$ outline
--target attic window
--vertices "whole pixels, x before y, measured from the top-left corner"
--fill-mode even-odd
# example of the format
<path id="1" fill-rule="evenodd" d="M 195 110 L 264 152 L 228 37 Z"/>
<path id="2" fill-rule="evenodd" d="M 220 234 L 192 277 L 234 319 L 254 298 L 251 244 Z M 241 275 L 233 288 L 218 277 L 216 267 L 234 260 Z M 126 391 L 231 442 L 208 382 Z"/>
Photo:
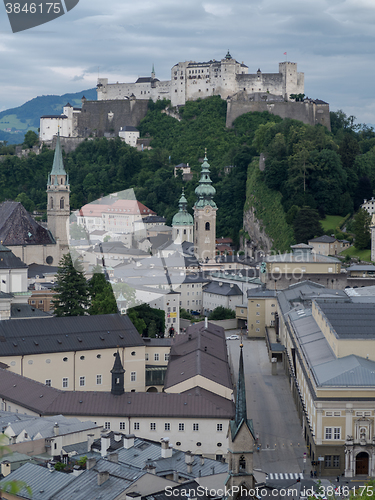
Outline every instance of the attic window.
<path id="1" fill-rule="evenodd" d="M 82 338 L 78 337 L 77 336 L 77 340 L 80 342 L 82 342 Z"/>

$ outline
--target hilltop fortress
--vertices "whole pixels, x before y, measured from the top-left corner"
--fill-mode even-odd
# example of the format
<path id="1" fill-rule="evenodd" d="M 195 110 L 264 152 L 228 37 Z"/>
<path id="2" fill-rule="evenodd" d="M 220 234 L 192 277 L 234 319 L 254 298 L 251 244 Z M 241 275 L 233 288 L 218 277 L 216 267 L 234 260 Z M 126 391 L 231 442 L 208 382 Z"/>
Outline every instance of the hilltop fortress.
<path id="1" fill-rule="evenodd" d="M 290 96 L 304 96 L 304 73 L 298 72 L 296 63 L 286 61 L 279 63 L 279 73 L 262 73 L 260 69 L 254 74 L 248 74 L 248 66 L 235 60 L 228 51 L 225 57 L 219 61 L 198 62 L 188 61 L 176 63 L 171 70 L 171 79 L 163 81 L 158 80 L 152 67 L 151 77 L 139 77 L 135 83 L 108 83 L 108 78 L 99 78 L 97 86 L 97 101 L 82 100 L 82 108 L 72 108 L 69 104 L 65 106 L 62 115 L 41 117 L 40 136 L 41 141 L 51 141 L 60 126 L 62 138 L 82 138 L 92 136 L 117 136 L 122 126 L 136 127 L 147 112 L 147 103 L 149 99 L 156 101 L 164 98 L 170 100 L 172 107 L 183 106 L 187 101 L 214 96 L 220 96 L 228 102 L 226 126 L 231 127 L 234 119 L 242 114 L 252 111 L 268 111 L 283 118 L 294 118 L 310 125 L 321 124 L 330 129 L 329 104 L 323 101 L 306 98 L 297 101 Z"/>

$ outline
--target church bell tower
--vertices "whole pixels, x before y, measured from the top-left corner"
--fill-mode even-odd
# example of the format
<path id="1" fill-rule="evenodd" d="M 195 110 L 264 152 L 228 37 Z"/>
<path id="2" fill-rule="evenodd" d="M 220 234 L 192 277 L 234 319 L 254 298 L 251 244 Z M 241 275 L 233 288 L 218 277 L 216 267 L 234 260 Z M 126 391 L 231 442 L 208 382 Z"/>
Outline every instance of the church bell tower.
<path id="1" fill-rule="evenodd" d="M 216 250 L 216 214 L 217 208 L 216 204 L 213 200 L 216 191 L 211 182 L 209 166 L 206 155 L 201 168 L 201 174 L 199 184 L 195 190 L 198 199 L 194 206 L 194 236 L 195 256 L 200 262 L 205 262 L 215 258 Z"/>
<path id="2" fill-rule="evenodd" d="M 48 228 L 59 246 L 60 256 L 68 251 L 69 246 L 68 231 L 68 227 L 70 212 L 70 207 L 69 200 L 70 194 L 69 177 L 64 168 L 59 134 L 58 132 L 54 156 L 53 166 L 48 178 L 47 187 L 47 220 Z"/>

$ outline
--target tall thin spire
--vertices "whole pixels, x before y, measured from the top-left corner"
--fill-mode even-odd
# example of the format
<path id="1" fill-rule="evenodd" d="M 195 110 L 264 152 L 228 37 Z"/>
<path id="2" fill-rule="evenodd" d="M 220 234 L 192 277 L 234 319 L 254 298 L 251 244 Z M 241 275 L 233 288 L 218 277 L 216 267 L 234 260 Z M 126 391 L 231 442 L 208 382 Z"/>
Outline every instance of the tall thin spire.
<path id="1" fill-rule="evenodd" d="M 51 175 L 66 175 L 66 172 L 64 168 L 63 162 L 61 145 L 60 140 L 60 134 L 58 129 L 58 131 L 56 145 L 54 155 L 53 166 L 52 168 Z"/>
<path id="2" fill-rule="evenodd" d="M 238 377 L 236 399 L 235 422 L 238 427 L 242 421 L 247 421 L 246 397 L 245 380 L 244 374 L 243 355 L 243 345 L 241 342 L 240 347 L 239 374 Z"/>

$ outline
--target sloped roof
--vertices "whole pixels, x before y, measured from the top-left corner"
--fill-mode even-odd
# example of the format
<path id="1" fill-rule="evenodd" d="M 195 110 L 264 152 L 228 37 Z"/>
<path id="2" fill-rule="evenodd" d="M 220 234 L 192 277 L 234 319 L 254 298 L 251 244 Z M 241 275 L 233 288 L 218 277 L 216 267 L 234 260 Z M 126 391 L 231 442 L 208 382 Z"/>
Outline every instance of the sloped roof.
<path id="1" fill-rule="evenodd" d="M 14 319 L 39 318 L 43 317 L 44 318 L 51 318 L 52 316 L 48 313 L 41 310 L 28 304 L 15 303 L 11 305 L 11 318 Z"/>
<path id="2" fill-rule="evenodd" d="M 18 269 L 25 268 L 28 266 L 23 262 L 22 262 L 20 258 L 16 257 L 12 251 L 8 248 L 1 244 L 0 245 L 0 269 Z"/>
<path id="3" fill-rule="evenodd" d="M 366 386 L 375 387 L 375 362 L 370 360 L 365 359 L 355 355 L 349 355 L 335 360 L 328 363 L 323 363 L 313 368 L 321 386 L 332 386 L 361 387 Z"/>
<path id="4" fill-rule="evenodd" d="M 242 295 L 242 290 L 237 286 L 239 285 L 230 283 L 216 281 L 212 281 L 203 287 L 203 291 L 208 293 L 212 293 L 217 295 L 228 296 L 233 296 Z M 222 283 L 222 285 L 219 284 Z"/>
<path id="5" fill-rule="evenodd" d="M 52 415 L 61 414 L 69 416 L 104 416 L 139 417 L 171 417 L 222 418 L 229 419 L 234 417 L 234 406 L 231 401 L 201 388 L 197 387 L 180 394 L 156 393 L 141 392 L 137 393 L 128 392 L 121 395 L 114 395 L 110 392 L 94 391 L 62 391 L 42 384 L 33 380 L 9 371 L 0 369 L 0 397 L 26 408 L 40 415 Z"/>
<path id="6" fill-rule="evenodd" d="M 375 308 L 373 304 L 363 303 L 327 303 L 319 300 L 318 303 L 320 308 L 323 312 L 335 331 L 338 338 L 345 339 L 358 339 L 362 338 L 369 339 L 375 339 Z"/>
<path id="7" fill-rule="evenodd" d="M 0 352 L 2 356 L 36 354 L 42 353 L 76 351 L 84 350 L 136 346 L 144 346 L 144 341 L 130 320 L 126 315 L 113 314 L 109 315 L 65 317 L 52 317 L 45 319 L 34 318 L 32 322 L 27 319 L 0 321 Z"/>
<path id="8" fill-rule="evenodd" d="M 27 463 L 21 467 L 14 471 L 0 482 L 0 486 L 9 481 L 22 481 L 28 485 L 31 489 L 31 494 L 28 493 L 26 489 L 22 489 L 18 494 L 23 498 L 27 499 L 50 500 L 54 494 L 77 478 L 74 475 L 56 471 L 51 472 L 46 468 L 35 464 Z"/>
<path id="9" fill-rule="evenodd" d="M 325 243 L 332 243 L 337 240 L 335 239 L 337 238 L 333 237 L 327 235 L 323 235 L 310 240 L 309 239 L 309 243 L 314 243 L 318 242 Z"/>
<path id="10" fill-rule="evenodd" d="M 46 229 L 37 223 L 26 210 L 20 202 L 6 201 L 0 204 L 0 240 L 4 246 L 29 245 L 44 245 L 55 244 L 55 241 L 51 233 Z"/>

